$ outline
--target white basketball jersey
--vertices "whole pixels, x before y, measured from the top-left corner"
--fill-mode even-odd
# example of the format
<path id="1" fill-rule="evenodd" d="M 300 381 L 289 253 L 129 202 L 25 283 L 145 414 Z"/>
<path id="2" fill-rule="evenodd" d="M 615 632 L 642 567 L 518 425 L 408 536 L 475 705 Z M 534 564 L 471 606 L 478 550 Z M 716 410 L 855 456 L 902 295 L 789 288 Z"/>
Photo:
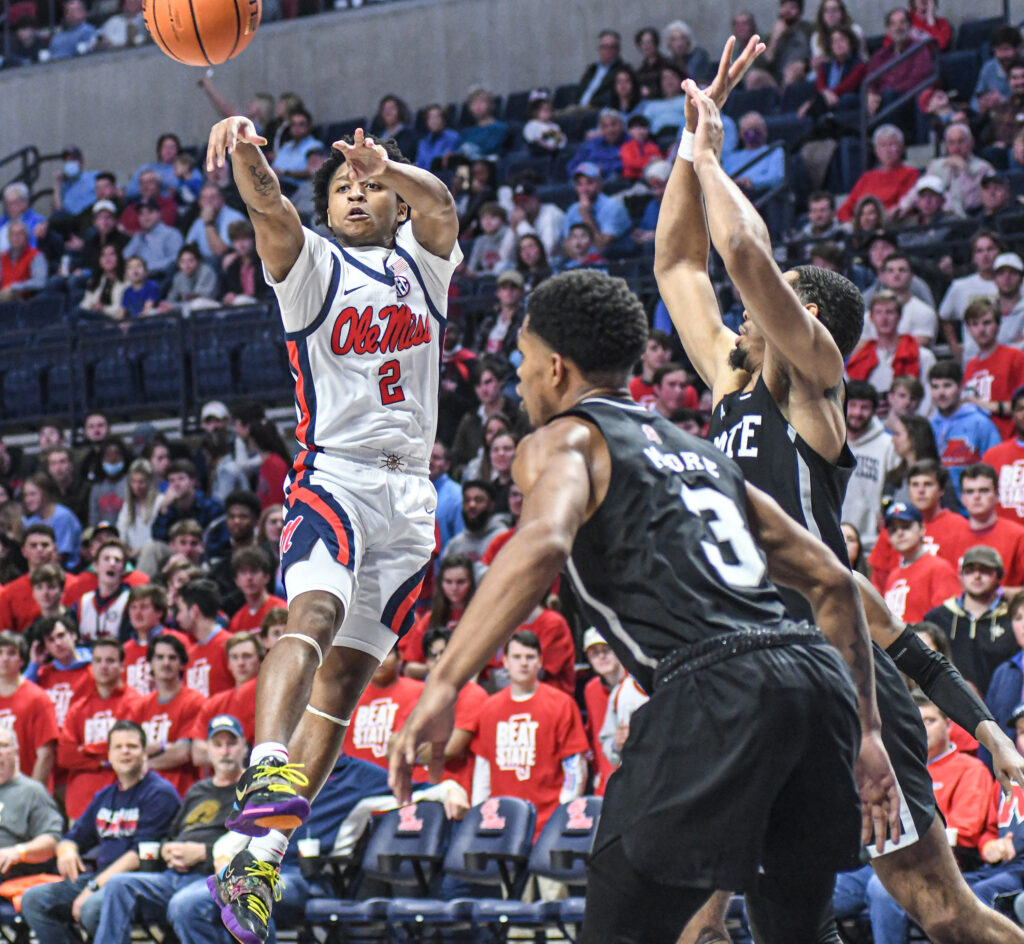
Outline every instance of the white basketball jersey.
<path id="1" fill-rule="evenodd" d="M 416 242 L 409 222 L 398 227 L 394 247 L 344 248 L 306 228 L 303 248 L 285 279 L 277 283 L 266 273 L 267 281 L 276 291 L 285 329 L 290 368 L 296 383 L 297 439 L 303 450 L 344 456 L 372 451 L 427 463 L 437 423 L 440 366 L 450 279 L 463 254 L 456 244 L 448 260 L 434 256 Z"/>

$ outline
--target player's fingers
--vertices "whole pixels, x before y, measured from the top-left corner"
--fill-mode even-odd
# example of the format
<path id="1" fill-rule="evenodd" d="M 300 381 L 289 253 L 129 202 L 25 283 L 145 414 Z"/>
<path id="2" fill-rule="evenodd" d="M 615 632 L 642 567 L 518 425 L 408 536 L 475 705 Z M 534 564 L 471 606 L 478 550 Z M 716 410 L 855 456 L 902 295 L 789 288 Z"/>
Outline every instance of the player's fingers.
<path id="1" fill-rule="evenodd" d="M 884 848 L 887 835 L 887 829 L 888 823 L 885 809 L 881 806 L 874 806 L 872 811 L 873 827 L 876 843 L 876 850 L 881 853 Z"/>
<path id="2" fill-rule="evenodd" d="M 428 778 L 431 783 L 438 783 L 442 779 L 444 771 L 444 744 L 434 743 L 432 747 L 431 759 L 428 768 Z"/>
<path id="3" fill-rule="evenodd" d="M 361 147 L 363 143 L 365 135 L 364 134 L 364 130 L 360 127 L 355 130 L 353 137 L 353 147 Z"/>
<path id="4" fill-rule="evenodd" d="M 861 844 L 866 845 L 870 843 L 872 839 L 873 824 L 868 804 L 862 802 L 862 821 Z"/>
<path id="5" fill-rule="evenodd" d="M 726 42 L 721 55 L 715 80 L 716 84 L 726 82 L 729 73 L 732 57 L 732 53 L 735 43 L 735 36 L 731 35 Z"/>
<path id="6" fill-rule="evenodd" d="M 338 140 L 332 143 L 332 148 L 340 151 L 346 155 L 351 148 L 350 143 L 343 140 Z"/>

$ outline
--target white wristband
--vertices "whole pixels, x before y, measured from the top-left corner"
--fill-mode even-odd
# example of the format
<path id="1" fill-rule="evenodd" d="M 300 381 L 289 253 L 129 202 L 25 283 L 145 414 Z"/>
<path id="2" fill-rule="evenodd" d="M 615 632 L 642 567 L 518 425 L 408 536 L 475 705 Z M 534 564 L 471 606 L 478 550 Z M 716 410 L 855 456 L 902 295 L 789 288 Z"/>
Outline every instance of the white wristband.
<path id="1" fill-rule="evenodd" d="M 680 138 L 677 154 L 677 159 L 685 160 L 693 164 L 694 156 L 694 143 L 695 137 L 694 133 L 684 128 Z"/>

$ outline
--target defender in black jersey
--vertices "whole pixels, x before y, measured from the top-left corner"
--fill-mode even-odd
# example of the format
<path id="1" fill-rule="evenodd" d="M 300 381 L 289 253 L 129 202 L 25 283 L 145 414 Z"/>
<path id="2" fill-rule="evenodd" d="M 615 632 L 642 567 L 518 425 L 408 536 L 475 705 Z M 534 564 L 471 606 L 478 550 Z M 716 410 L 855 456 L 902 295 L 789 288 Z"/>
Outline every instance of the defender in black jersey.
<path id="1" fill-rule="evenodd" d="M 752 923 L 764 942 L 812 944 L 829 917 L 833 872 L 857 861 L 859 837 L 874 831 L 880 846 L 889 828 L 898 836 L 896 785 L 878 734 L 866 625 L 851 573 L 826 547 L 785 515 L 772 500 L 744 483 L 737 467 L 712 447 L 632 403 L 626 386 L 629 368 L 644 348 L 647 315 L 623 281 L 582 269 L 555 277 L 534 290 L 521 336 L 520 394 L 537 431 L 522 441 L 512 471 L 525 496 L 517 532 L 491 565 L 408 721 L 390 745 L 391 784 L 401 802 L 408 799 L 411 773 L 420 747 L 430 743 L 434 769 L 439 775 L 457 689 L 479 669 L 528 614 L 564 565 L 585 610 L 621 660 L 652 696 L 633 716 L 620 770 L 610 780 L 588 873 L 588 910 L 580 940 L 592 944 L 674 944 L 687 921 L 718 886 L 744 890 Z M 821 629 L 788 619 L 772 578 L 787 582 L 808 596 Z"/>
<path id="2" fill-rule="evenodd" d="M 860 336 L 864 302 L 851 282 L 834 273 L 806 265 L 783 275 L 775 264 L 766 227 L 755 209 L 720 167 L 721 123 L 717 113 L 726 96 L 710 88 L 707 96 L 688 83 L 687 126 L 696 133 L 692 162 L 677 160 L 663 201 L 656 238 L 655 270 L 663 297 L 692 362 L 712 391 L 714 406 L 709 435 L 724 452 L 734 458 L 748 480 L 775 498 L 787 514 L 821 539 L 843 560 L 847 559 L 839 525 L 839 509 L 853 462 L 847 446 L 843 398 L 843 362 Z M 872 626 L 878 695 L 884 739 L 902 789 L 903 845 L 889 844 L 873 865 L 890 892 L 935 941 L 1024 941 L 1024 936 L 979 904 L 962 879 L 947 845 L 925 765 L 926 750 L 919 715 L 883 645 L 903 654 L 917 639 L 897 644 L 884 628 Z M 739 336 L 723 327 L 708 272 L 708 230 L 747 308 Z M 708 926 L 721 928 L 727 896 L 718 896 L 717 909 L 707 908 L 701 917 Z M 808 615 L 807 602 L 786 593 L 787 612 L 797 618 Z M 918 655 L 908 663 L 926 675 L 927 662 Z M 965 689 L 962 680 L 955 676 L 962 706 Z M 960 714 L 972 731 L 973 714 Z"/>

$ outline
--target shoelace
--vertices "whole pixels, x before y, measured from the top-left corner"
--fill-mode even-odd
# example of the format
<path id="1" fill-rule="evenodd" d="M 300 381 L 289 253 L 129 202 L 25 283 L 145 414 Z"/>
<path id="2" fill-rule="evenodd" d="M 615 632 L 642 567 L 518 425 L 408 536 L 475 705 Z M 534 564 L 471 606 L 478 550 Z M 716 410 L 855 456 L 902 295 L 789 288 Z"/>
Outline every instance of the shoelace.
<path id="1" fill-rule="evenodd" d="M 266 881 L 270 885 L 273 901 L 280 901 L 285 884 L 278 870 L 275 866 L 261 860 L 255 860 L 244 868 L 248 876 Z M 251 910 L 259 915 L 262 911 L 266 913 L 263 920 L 269 920 L 269 911 L 261 898 L 253 893 L 249 893 L 247 903 Z M 254 899 L 260 908 L 252 907 Z"/>
<path id="2" fill-rule="evenodd" d="M 272 783 L 267 785 L 268 790 L 283 792 L 294 792 L 293 786 L 306 787 L 309 783 L 308 777 L 300 769 L 305 765 L 288 763 L 283 765 L 259 764 L 253 776 L 253 781 L 278 777 L 285 781 L 285 783 Z"/>

